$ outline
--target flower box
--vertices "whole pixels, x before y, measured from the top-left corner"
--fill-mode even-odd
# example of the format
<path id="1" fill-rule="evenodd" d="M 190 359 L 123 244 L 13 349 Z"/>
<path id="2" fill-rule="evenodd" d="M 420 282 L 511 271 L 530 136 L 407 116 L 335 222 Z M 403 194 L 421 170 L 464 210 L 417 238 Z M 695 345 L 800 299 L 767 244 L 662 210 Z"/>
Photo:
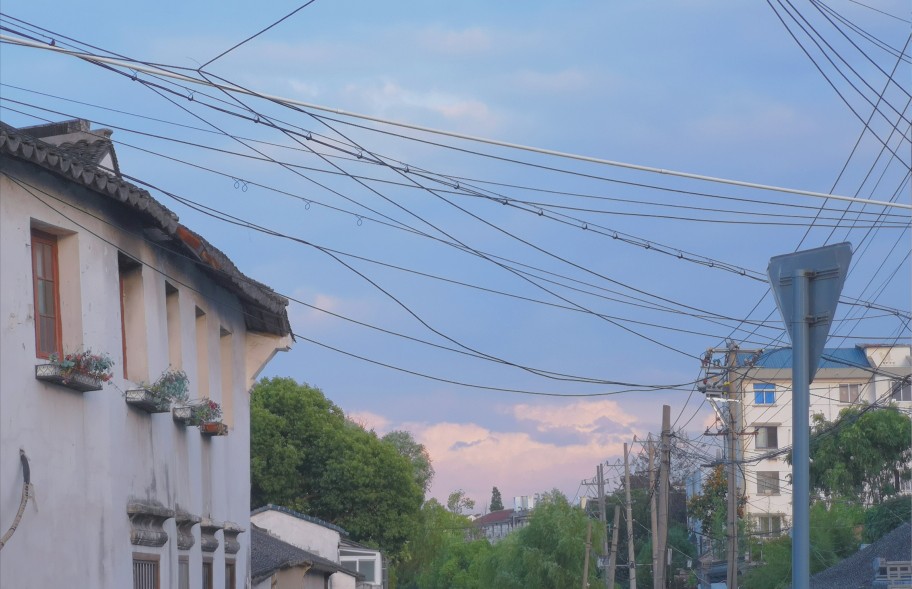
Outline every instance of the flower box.
<path id="1" fill-rule="evenodd" d="M 149 413 L 161 413 L 168 412 L 170 408 L 170 399 L 165 398 L 153 391 L 145 388 L 126 391 L 125 396 L 127 404 Z"/>
<path id="2" fill-rule="evenodd" d="M 227 435 L 228 431 L 227 425 L 221 422 L 204 422 L 199 425 L 200 433 L 207 436 L 222 436 Z"/>
<path id="3" fill-rule="evenodd" d="M 102 389 L 102 381 L 90 375 L 62 367 L 58 364 L 46 364 L 36 365 L 35 370 L 35 375 L 36 379 L 66 387 L 79 392 L 97 391 Z"/>
<path id="4" fill-rule="evenodd" d="M 177 405 L 172 408 L 172 417 L 174 422 L 184 426 L 188 426 L 192 424 L 193 408 L 191 405 Z"/>

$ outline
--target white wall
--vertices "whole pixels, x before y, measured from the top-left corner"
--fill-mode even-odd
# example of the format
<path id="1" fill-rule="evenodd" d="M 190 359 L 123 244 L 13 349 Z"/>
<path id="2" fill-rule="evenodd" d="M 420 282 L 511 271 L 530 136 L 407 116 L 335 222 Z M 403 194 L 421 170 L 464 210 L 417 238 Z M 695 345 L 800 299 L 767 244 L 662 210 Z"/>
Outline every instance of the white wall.
<path id="1" fill-rule="evenodd" d="M 0 587 L 75 586 L 112 589 L 132 586 L 132 552 L 160 555 L 163 587 L 177 586 L 177 550 L 174 519 L 165 523 L 170 539 L 161 549 L 132 546 L 126 506 L 134 498 L 249 528 L 249 410 L 245 326 L 235 297 L 217 286 L 190 263 L 156 249 L 139 238 L 141 227 L 129 225 L 135 216 L 118 214 L 116 224 L 125 226 L 126 232 L 43 195 L 41 190 L 80 207 L 89 206 L 107 220 L 116 213 L 109 200 L 46 173 L 34 174 L 21 162 L 4 160 L 4 170 L 39 188 L 34 191 L 61 212 L 53 211 L 6 178 L 0 175 L 0 351 L 0 530 L 5 532 L 17 512 L 23 483 L 18 450 L 24 449 L 30 460 L 36 501 L 30 501 L 17 531 L 0 553 Z M 175 425 L 169 414 L 147 414 L 127 406 L 121 393 L 134 385 L 123 378 L 117 254 L 119 249 L 172 276 L 169 281 L 179 288 L 183 369 L 190 375 L 191 398 L 197 381 L 194 312 L 196 305 L 207 310 L 209 325 L 211 397 L 220 401 L 219 324 L 234 333 L 233 427 L 227 437 L 205 438 L 196 429 Z M 114 379 L 100 391 L 79 393 L 35 380 L 35 337 L 29 226 L 36 221 L 72 233 L 66 238 L 70 261 L 60 274 L 65 296 L 77 309 L 64 309 L 64 340 L 69 352 L 79 345 L 115 358 Z M 153 380 L 169 366 L 164 276 L 149 267 L 142 267 L 149 380 Z M 236 560 L 238 584 L 243 588 L 249 565 L 248 534 L 240 534 Z M 202 562 L 198 526 L 193 528 L 197 541 L 189 552 L 191 587 L 199 587 Z M 220 548 L 214 553 L 215 586 L 224 587 L 224 541 L 219 531 Z"/>
<path id="2" fill-rule="evenodd" d="M 251 516 L 251 521 L 258 526 L 269 531 L 272 535 L 292 545 L 337 563 L 339 562 L 339 546 L 340 536 L 339 532 L 276 510 L 269 509 Z"/>

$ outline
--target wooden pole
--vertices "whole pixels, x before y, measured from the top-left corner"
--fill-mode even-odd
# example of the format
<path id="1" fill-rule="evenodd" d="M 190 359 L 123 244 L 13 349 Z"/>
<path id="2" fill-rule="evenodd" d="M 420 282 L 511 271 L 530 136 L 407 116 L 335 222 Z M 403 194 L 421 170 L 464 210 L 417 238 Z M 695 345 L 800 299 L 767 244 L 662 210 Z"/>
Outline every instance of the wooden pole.
<path id="1" fill-rule="evenodd" d="M 660 548 L 659 543 L 656 490 L 655 463 L 654 459 L 655 451 L 651 433 L 647 442 L 648 450 L 649 495 L 650 499 L 651 529 L 651 535 L 653 582 L 654 589 L 661 589 L 660 580 L 658 574 Z"/>
<path id="2" fill-rule="evenodd" d="M 582 589 L 588 589 L 588 573 L 590 554 L 591 544 L 592 524 L 591 520 L 587 520 L 587 530 L 586 545 L 584 559 L 584 565 L 582 581 Z"/>
<path id="3" fill-rule="evenodd" d="M 616 561 L 618 545 L 620 509 L 620 505 L 615 505 L 612 531 L 611 550 L 609 560 L 608 573 L 606 577 L 606 584 L 609 589 L 614 589 L 614 584 L 616 572 Z"/>
<path id="4" fill-rule="evenodd" d="M 671 408 L 667 405 L 663 405 L 661 444 L 661 454 L 658 495 L 659 496 L 658 507 L 659 532 L 658 537 L 658 567 L 654 573 L 658 581 L 655 589 L 664 589 L 667 585 L 667 546 L 669 511 L 669 486 L 670 464 L 670 443 L 671 433 L 670 414 Z"/>
<path id="5" fill-rule="evenodd" d="M 628 446 L 625 442 L 624 447 L 625 490 L 626 500 L 627 534 L 628 540 L 628 560 L 630 589 L 636 589 L 636 568 L 634 540 L 634 524 L 632 510 L 628 450 Z"/>

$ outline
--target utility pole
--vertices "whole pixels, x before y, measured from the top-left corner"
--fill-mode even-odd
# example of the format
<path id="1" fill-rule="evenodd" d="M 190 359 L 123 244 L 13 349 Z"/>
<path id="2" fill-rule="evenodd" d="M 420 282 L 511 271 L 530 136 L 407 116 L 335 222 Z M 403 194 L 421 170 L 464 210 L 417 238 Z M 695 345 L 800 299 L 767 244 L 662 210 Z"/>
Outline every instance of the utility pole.
<path id="1" fill-rule="evenodd" d="M 667 576 L 667 545 L 669 510 L 669 492 L 671 432 L 670 415 L 671 409 L 669 405 L 663 405 L 661 444 L 661 461 L 659 474 L 658 503 L 658 512 L 659 530 L 657 543 L 658 547 L 657 553 L 659 559 L 658 568 L 654 570 L 655 585 L 656 589 L 665 589 Z"/>
<path id="2" fill-rule="evenodd" d="M 604 533 L 603 540 L 603 548 L 602 552 L 603 558 L 608 552 L 607 524 L 606 517 L 605 492 L 603 465 L 600 463 L 597 468 L 598 487 L 599 499 L 599 510 L 601 527 Z M 601 566 L 607 589 L 614 589 L 608 585 L 608 581 L 606 573 L 605 566 Z"/>
<path id="3" fill-rule="evenodd" d="M 611 550 L 609 559 L 608 572 L 606 579 L 606 584 L 609 589 L 614 589 L 614 584 L 616 573 L 616 569 L 619 528 L 620 506 L 616 504 L 614 508 L 614 514 L 612 531 Z"/>
<path id="4" fill-rule="evenodd" d="M 630 484 L 628 445 L 624 442 L 624 462 L 626 511 L 628 544 L 628 561 L 630 589 L 636 589 L 636 567 L 634 541 L 634 534 Z"/>
<path id="5" fill-rule="evenodd" d="M 728 433 L 727 437 L 729 461 L 728 484 L 727 494 L 728 502 L 728 515 L 727 538 L 728 543 L 727 572 L 727 589 L 737 589 L 738 583 L 738 503 L 737 466 L 738 453 L 736 447 L 738 440 L 737 424 L 732 392 L 732 383 L 737 365 L 738 346 L 730 339 L 726 355 L 726 365 L 728 369 L 726 377 L 726 382 L 728 421 Z"/>
<path id="6" fill-rule="evenodd" d="M 588 589 L 588 573 L 591 545 L 592 521 L 587 519 L 587 532 L 583 574 L 582 581 L 582 589 Z"/>
<path id="7" fill-rule="evenodd" d="M 656 480 L 654 464 L 655 464 L 654 457 L 655 453 L 653 441 L 650 433 L 647 444 L 649 483 L 650 508 L 651 520 L 651 540 L 652 552 L 651 550 L 654 589 L 661 589 L 660 579 L 657 573 L 659 564 L 658 563 L 659 546 L 658 537 L 658 521 L 656 492 Z"/>

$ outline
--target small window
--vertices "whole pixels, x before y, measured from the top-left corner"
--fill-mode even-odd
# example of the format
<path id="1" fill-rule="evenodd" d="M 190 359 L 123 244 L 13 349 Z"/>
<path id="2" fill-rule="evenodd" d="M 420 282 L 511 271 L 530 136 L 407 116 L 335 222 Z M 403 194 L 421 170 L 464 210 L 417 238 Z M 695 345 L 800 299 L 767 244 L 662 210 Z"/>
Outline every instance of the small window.
<path id="1" fill-rule="evenodd" d="M 196 318 L 195 322 L 196 330 L 197 374 L 196 383 L 197 393 L 200 398 L 209 398 L 209 350 L 208 323 L 206 313 L 198 307 L 196 307 Z"/>
<path id="2" fill-rule="evenodd" d="M 757 471 L 757 493 L 760 495 L 780 495 L 779 482 L 779 472 L 775 471 L 763 472 L 765 471 Z"/>
<path id="3" fill-rule="evenodd" d="M 170 368 L 174 370 L 179 370 L 183 368 L 182 355 L 181 324 L 179 290 L 167 281 L 165 285 L 166 314 L 168 345 L 168 356 Z"/>
<path id="4" fill-rule="evenodd" d="M 860 394 L 860 386 L 857 384 L 839 384 L 839 402 L 851 404 L 858 402 Z"/>
<path id="5" fill-rule="evenodd" d="M 36 356 L 42 358 L 49 358 L 53 353 L 62 357 L 58 259 L 57 237 L 35 230 L 31 231 L 31 241 L 36 341 Z"/>
<path id="6" fill-rule="evenodd" d="M 753 385 L 755 400 L 755 405 L 770 405 L 775 404 L 775 385 L 767 383 L 759 383 Z"/>
<path id="7" fill-rule="evenodd" d="M 180 556 L 178 563 L 178 589 L 190 589 L 190 571 L 189 558 L 186 556 Z"/>
<path id="8" fill-rule="evenodd" d="M 120 252 L 118 256 L 119 285 L 120 289 L 121 329 L 123 354 L 123 377 L 137 383 L 147 381 L 149 377 L 146 338 L 147 334 L 142 276 L 142 266 L 140 262 Z"/>
<path id="9" fill-rule="evenodd" d="M 221 401 L 223 421 L 230 426 L 234 426 L 233 415 L 234 387 L 234 380 L 233 378 L 235 366 L 233 355 L 233 341 L 231 332 L 224 327 L 220 325 L 220 339 L 219 356 L 221 384 Z"/>
<path id="10" fill-rule="evenodd" d="M 202 589 L 214 589 L 214 585 L 213 562 L 210 560 L 202 562 Z"/>
<path id="11" fill-rule="evenodd" d="M 158 555 L 137 554 L 133 554 L 133 589 L 159 589 L 160 585 L 160 574 L 159 559 Z"/>
<path id="12" fill-rule="evenodd" d="M 891 393 L 891 399 L 895 401 L 912 401 L 912 383 L 909 378 L 902 380 L 894 380 L 892 384 Z"/>
<path id="13" fill-rule="evenodd" d="M 225 566 L 225 589 L 236 589 L 236 565 L 234 561 L 226 561 Z"/>
<path id="14" fill-rule="evenodd" d="M 771 536 L 777 536 L 781 535 L 782 529 L 782 516 L 778 515 L 760 515 L 757 520 L 757 529 L 760 534 Z"/>
<path id="15" fill-rule="evenodd" d="M 760 426 L 756 428 L 756 434 L 755 447 L 758 449 L 778 449 L 778 428 L 775 426 Z"/>

